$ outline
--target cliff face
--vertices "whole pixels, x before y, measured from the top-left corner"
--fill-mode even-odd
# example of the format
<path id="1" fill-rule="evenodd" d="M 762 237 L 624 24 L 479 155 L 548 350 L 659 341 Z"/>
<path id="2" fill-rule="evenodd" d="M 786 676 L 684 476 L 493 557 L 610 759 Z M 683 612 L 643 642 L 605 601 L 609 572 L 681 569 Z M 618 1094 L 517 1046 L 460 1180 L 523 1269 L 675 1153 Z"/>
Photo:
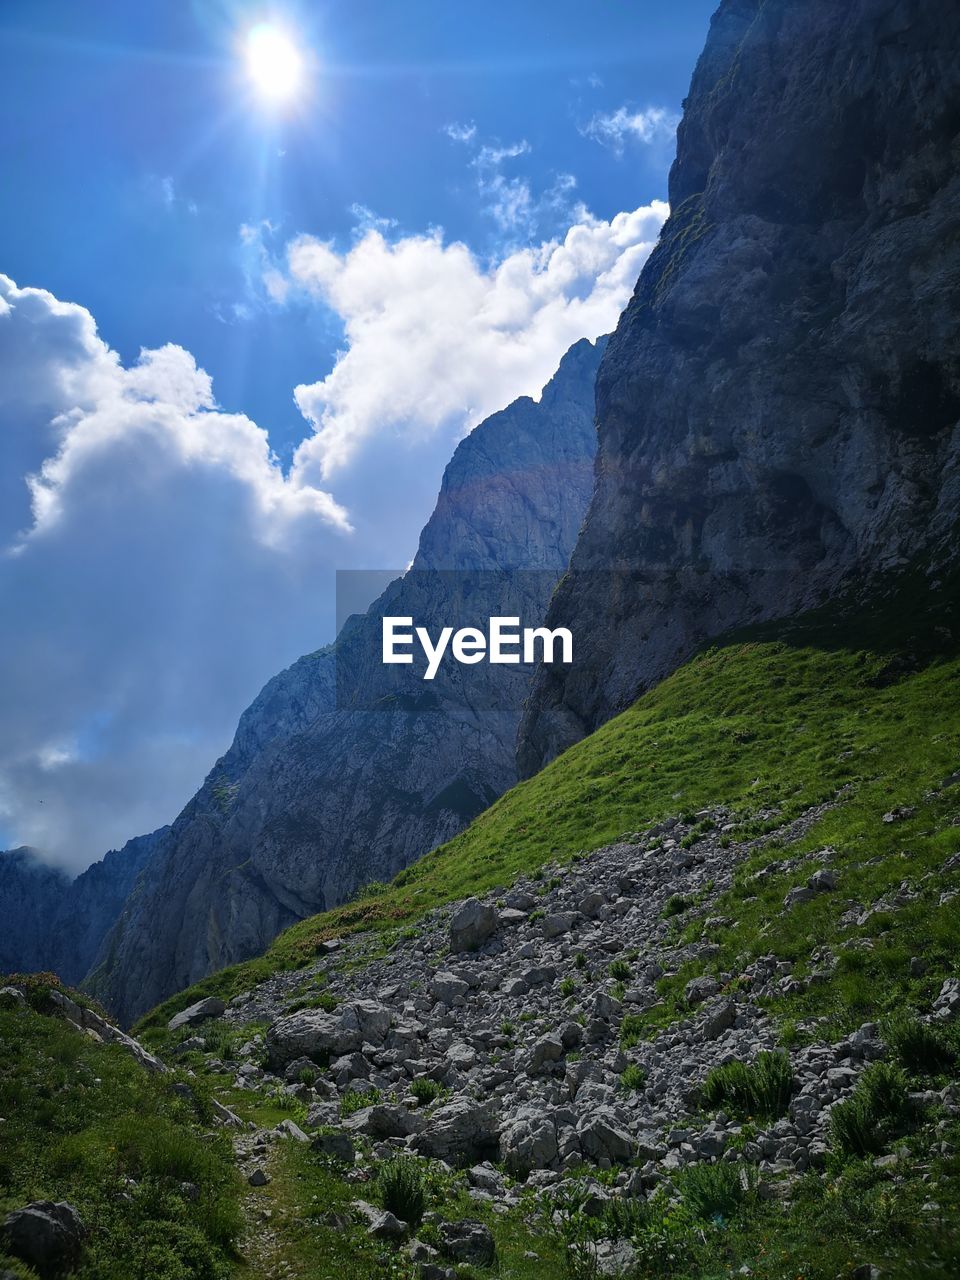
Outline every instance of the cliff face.
<path id="1" fill-rule="evenodd" d="M 269 683 L 242 718 L 232 747 L 164 837 L 102 948 L 87 984 L 125 1021 L 214 969 L 260 952 L 276 933 L 298 919 L 342 902 L 361 886 L 390 876 L 458 830 L 516 780 L 515 748 L 520 709 L 532 675 L 530 667 L 446 666 L 429 686 L 416 668 L 381 664 L 381 616 L 411 616 L 435 635 L 441 625 L 468 625 L 494 614 L 519 615 L 527 626 L 540 624 L 558 577 L 566 566 L 592 490 L 594 443 L 594 385 L 603 343 L 580 342 L 570 350 L 538 404 L 525 397 L 479 426 L 459 446 L 446 471 L 435 512 L 425 528 L 411 572 L 391 584 L 366 615 L 349 619 L 334 646 L 304 658 Z"/>
<path id="2" fill-rule="evenodd" d="M 960 145 L 960 8 L 922 0 L 723 0 L 692 81 L 670 179 L 671 215 L 607 350 L 598 379 L 598 483 L 569 574 L 550 608 L 550 624 L 571 626 L 579 652 L 575 670 L 545 669 L 538 679 L 521 728 L 520 771 L 528 775 L 673 669 L 701 643 L 732 627 L 791 614 L 914 562 L 926 572 L 954 554 L 960 495 Z"/>
<path id="3" fill-rule="evenodd" d="M 31 849 L 23 848 L 0 853 L 0 973 L 51 970 L 68 983 L 77 983 L 85 976 L 119 913 L 138 876 L 165 833 L 161 831 L 129 841 L 122 851 L 112 851 L 73 880 L 64 872 L 42 863 Z"/>

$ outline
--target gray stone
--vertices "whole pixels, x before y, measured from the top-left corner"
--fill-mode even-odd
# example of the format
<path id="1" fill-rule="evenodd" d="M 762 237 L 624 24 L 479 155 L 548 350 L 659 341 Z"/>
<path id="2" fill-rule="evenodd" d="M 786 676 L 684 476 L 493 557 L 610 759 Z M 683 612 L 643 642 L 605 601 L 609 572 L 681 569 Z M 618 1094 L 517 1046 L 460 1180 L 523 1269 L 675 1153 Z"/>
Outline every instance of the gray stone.
<path id="1" fill-rule="evenodd" d="M 67 1202 L 36 1201 L 8 1214 L 0 1227 L 0 1243 L 6 1252 L 32 1267 L 43 1280 L 61 1275 L 72 1269 L 79 1258 L 85 1231 L 84 1225 L 75 1208 Z"/>
<path id="2" fill-rule="evenodd" d="M 175 1031 L 185 1026 L 195 1026 L 207 1020 L 220 1017 L 225 1011 L 225 1002 L 218 997 L 211 996 L 196 1002 L 170 1019 L 167 1025 L 169 1031 Z"/>
<path id="3" fill-rule="evenodd" d="M 494 906 L 481 903 L 477 898 L 469 898 L 453 913 L 450 924 L 450 949 L 454 952 L 470 951 L 479 948 L 497 929 L 497 911 Z"/>
<path id="4" fill-rule="evenodd" d="M 495 1262 L 496 1252 L 493 1237 L 489 1229 L 482 1223 L 470 1220 L 463 1220 L 456 1222 L 439 1222 L 437 1226 L 442 1252 L 453 1261 L 474 1266 L 490 1266 Z"/>

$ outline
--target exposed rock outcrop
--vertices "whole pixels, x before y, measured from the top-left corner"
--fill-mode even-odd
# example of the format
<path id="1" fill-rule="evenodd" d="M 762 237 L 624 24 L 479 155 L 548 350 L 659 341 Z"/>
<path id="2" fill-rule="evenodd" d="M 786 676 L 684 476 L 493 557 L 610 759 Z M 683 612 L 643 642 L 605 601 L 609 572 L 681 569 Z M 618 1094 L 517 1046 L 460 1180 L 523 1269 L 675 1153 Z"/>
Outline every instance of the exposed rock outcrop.
<path id="1" fill-rule="evenodd" d="M 381 616 L 409 615 L 432 630 L 503 614 L 539 624 L 576 538 L 592 487 L 594 383 L 603 343 L 574 345 L 538 402 L 525 398 L 487 420 L 460 444 L 447 468 L 435 512 L 424 529 L 412 571 L 392 584 L 366 615 L 350 618 L 333 647 L 309 655 L 269 683 L 242 719 L 234 743 L 166 835 L 101 952 L 89 984 L 104 1003 L 126 1021 L 219 966 L 259 953 L 277 932 L 298 919 L 338 904 L 368 882 L 388 878 L 458 830 L 516 780 L 515 746 L 520 710 L 532 674 L 530 665 L 447 668 L 427 686 L 418 669 L 381 663 Z"/>
<path id="2" fill-rule="evenodd" d="M 579 657 L 573 670 L 543 669 L 521 730 L 520 771 L 526 775 L 629 703 L 707 640 L 733 627 L 790 615 L 911 562 L 928 566 L 955 551 L 960 492 L 960 348 L 957 319 L 960 296 L 960 9 L 923 0 L 723 0 L 694 74 L 669 183 L 671 214 L 603 360 L 598 380 L 598 480 L 585 528 L 550 614 L 551 623 L 572 628 Z"/>

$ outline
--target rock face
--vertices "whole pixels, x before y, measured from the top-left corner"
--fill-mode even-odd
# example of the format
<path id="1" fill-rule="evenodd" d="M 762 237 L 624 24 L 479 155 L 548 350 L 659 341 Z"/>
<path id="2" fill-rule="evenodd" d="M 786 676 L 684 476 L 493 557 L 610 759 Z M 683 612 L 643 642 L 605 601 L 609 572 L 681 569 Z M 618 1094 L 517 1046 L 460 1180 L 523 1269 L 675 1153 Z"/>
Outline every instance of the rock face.
<path id="1" fill-rule="evenodd" d="M 163 831 L 129 841 L 122 851 L 112 851 L 73 880 L 64 872 L 43 863 L 31 849 L 23 848 L 0 853 L 0 972 L 54 971 L 67 983 L 78 984 L 90 968 L 109 929 L 113 926 L 136 878 L 163 837 Z"/>
<path id="2" fill-rule="evenodd" d="M 7 1215 L 0 1229 L 0 1237 L 6 1250 L 32 1267 L 43 1280 L 66 1274 L 78 1258 L 84 1234 L 84 1226 L 75 1209 L 67 1202 L 37 1201 Z"/>
<path id="3" fill-rule="evenodd" d="M 692 80 L 669 184 L 671 215 L 604 356 L 598 380 L 598 480 L 583 534 L 550 611 L 551 624 L 571 627 L 579 655 L 573 671 L 545 667 L 532 695 L 521 733 L 520 772 L 528 775 L 680 664 L 699 644 L 731 628 L 792 614 L 909 562 L 934 565 L 954 547 L 960 495 L 960 352 L 956 323 L 960 275 L 960 116 L 960 9 L 923 0 L 723 0 Z"/>
<path id="4" fill-rule="evenodd" d="M 515 747 L 521 704 L 529 688 L 531 666 L 448 666 L 428 685 L 417 668 L 381 664 L 381 616 L 412 616 L 432 631 L 497 614 L 522 617 L 522 626 L 539 625 L 577 536 L 592 485 L 594 385 L 603 343 L 578 342 L 568 353 L 538 404 L 525 397 L 485 422 L 460 444 L 447 468 L 435 512 L 423 531 L 412 571 L 392 584 L 366 614 L 349 619 L 333 647 L 308 656 L 270 682 L 242 718 L 233 745 L 168 832 L 102 949 L 89 984 L 103 1002 L 126 1021 L 218 967 L 259 953 L 282 927 L 348 899 L 361 885 L 391 877 L 420 855 L 452 835 L 516 780 Z"/>

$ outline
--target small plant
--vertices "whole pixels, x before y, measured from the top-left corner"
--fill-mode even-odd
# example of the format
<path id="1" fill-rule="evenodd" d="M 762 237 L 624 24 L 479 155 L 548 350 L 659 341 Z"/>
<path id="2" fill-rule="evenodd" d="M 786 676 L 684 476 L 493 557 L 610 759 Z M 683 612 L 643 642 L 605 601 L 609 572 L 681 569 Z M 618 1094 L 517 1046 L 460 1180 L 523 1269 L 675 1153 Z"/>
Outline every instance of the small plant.
<path id="1" fill-rule="evenodd" d="M 530 913 L 528 918 L 531 923 L 539 921 L 545 918 L 546 912 L 542 909 L 536 909 Z"/>
<path id="2" fill-rule="evenodd" d="M 575 957 L 574 961 L 575 967 L 579 970 L 584 970 L 587 965 L 587 956 L 582 952 L 578 952 Z"/>
<path id="3" fill-rule="evenodd" d="M 911 1111 L 906 1074 L 900 1066 L 878 1061 L 865 1069 L 848 1099 L 835 1105 L 830 1112 L 830 1135 L 834 1147 L 840 1156 L 859 1158 L 880 1153 L 895 1134 L 906 1127 Z"/>
<path id="4" fill-rule="evenodd" d="M 662 912 L 662 918 L 667 919 L 681 914 L 689 908 L 690 903 L 687 898 L 680 894 L 673 894 L 667 899 Z"/>
<path id="5" fill-rule="evenodd" d="M 572 977 L 568 976 L 561 981 L 559 985 L 559 993 L 565 998 L 572 996 L 577 991 L 577 983 Z"/>
<path id="6" fill-rule="evenodd" d="M 341 1116 L 347 1117 L 366 1107 L 373 1105 L 380 1100 L 381 1095 L 379 1090 L 374 1089 L 369 1091 L 348 1090 L 340 1099 L 340 1108 Z"/>
<path id="7" fill-rule="evenodd" d="M 923 1023 L 912 1013 L 901 1013 L 891 1018 L 883 1028 L 884 1037 L 891 1051 L 908 1071 L 923 1075 L 937 1075 L 950 1069 L 956 1063 L 956 1054 L 938 1029 Z"/>
<path id="8" fill-rule="evenodd" d="M 409 1156 L 397 1156 L 382 1165 L 378 1173 L 378 1181 L 381 1199 L 385 1209 L 415 1229 L 421 1223 L 426 1208 L 427 1194 L 424 1173 L 416 1158 Z"/>
<path id="9" fill-rule="evenodd" d="M 642 1066 L 636 1063 L 630 1063 L 621 1074 L 620 1081 L 623 1088 L 632 1091 L 638 1091 L 644 1088 L 647 1078 L 647 1072 Z"/>
<path id="10" fill-rule="evenodd" d="M 728 1220 L 734 1216 L 752 1190 L 752 1179 L 747 1167 L 732 1163 L 721 1162 L 713 1165 L 702 1163 L 692 1165 L 677 1179 L 685 1203 L 690 1211 L 698 1218 L 708 1220 Z"/>
<path id="11" fill-rule="evenodd" d="M 500 1030 L 501 1034 L 507 1037 L 511 1037 L 514 1035 L 516 1028 L 514 1022 L 504 1019 L 500 1025 Z"/>
<path id="12" fill-rule="evenodd" d="M 618 958 L 609 965 L 608 972 L 609 976 L 614 979 L 620 981 L 626 981 L 630 976 L 631 972 L 629 964 L 623 959 Z"/>
<path id="13" fill-rule="evenodd" d="M 642 1015 L 628 1014 L 622 1019 L 620 1035 L 621 1045 L 625 1050 L 633 1047 L 641 1041 L 644 1025 Z"/>
<path id="14" fill-rule="evenodd" d="M 786 1112 L 794 1087 L 794 1079 L 789 1057 L 782 1051 L 760 1053 L 753 1063 L 734 1062 L 712 1069 L 708 1074 L 702 1090 L 703 1104 L 709 1108 L 728 1110 L 736 1114 L 774 1120 Z"/>
<path id="15" fill-rule="evenodd" d="M 299 1071 L 297 1079 L 300 1083 L 311 1087 L 316 1081 L 318 1073 L 316 1068 L 308 1067 L 304 1067 Z"/>
<path id="16" fill-rule="evenodd" d="M 535 1013 L 531 1011 L 527 1011 L 520 1015 L 520 1022 L 526 1024 L 534 1021 L 536 1017 Z"/>
<path id="17" fill-rule="evenodd" d="M 443 1091 L 442 1085 L 428 1077 L 421 1077 L 413 1081 L 410 1087 L 410 1092 L 421 1105 L 426 1105 L 438 1098 Z"/>
<path id="18" fill-rule="evenodd" d="M 651 1226 L 655 1216 L 648 1201 L 632 1197 L 628 1198 L 617 1197 L 608 1201 L 604 1207 L 602 1218 L 604 1234 L 612 1239 L 635 1239 L 642 1236 Z"/>

